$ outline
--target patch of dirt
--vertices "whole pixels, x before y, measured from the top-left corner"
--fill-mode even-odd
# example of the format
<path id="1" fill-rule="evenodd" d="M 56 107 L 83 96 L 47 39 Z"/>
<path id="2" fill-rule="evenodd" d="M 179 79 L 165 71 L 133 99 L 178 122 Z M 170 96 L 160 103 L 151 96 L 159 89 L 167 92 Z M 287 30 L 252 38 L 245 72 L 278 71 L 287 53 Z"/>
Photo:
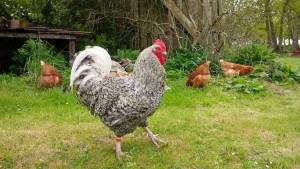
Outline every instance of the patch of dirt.
<path id="1" fill-rule="evenodd" d="M 279 86 L 273 83 L 267 81 L 263 81 L 264 84 L 269 88 L 273 89 L 277 94 L 282 95 L 286 95 L 290 93 L 290 90 L 285 90 L 283 89 Z"/>

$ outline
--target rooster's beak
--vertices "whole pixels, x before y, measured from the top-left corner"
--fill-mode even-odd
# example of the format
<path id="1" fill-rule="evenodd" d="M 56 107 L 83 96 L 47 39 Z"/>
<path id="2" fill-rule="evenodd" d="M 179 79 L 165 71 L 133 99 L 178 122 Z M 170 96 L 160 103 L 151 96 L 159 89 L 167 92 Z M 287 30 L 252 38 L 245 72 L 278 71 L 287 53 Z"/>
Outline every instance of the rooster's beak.
<path id="1" fill-rule="evenodd" d="M 165 56 L 167 55 L 167 52 L 165 52 L 161 53 Z"/>

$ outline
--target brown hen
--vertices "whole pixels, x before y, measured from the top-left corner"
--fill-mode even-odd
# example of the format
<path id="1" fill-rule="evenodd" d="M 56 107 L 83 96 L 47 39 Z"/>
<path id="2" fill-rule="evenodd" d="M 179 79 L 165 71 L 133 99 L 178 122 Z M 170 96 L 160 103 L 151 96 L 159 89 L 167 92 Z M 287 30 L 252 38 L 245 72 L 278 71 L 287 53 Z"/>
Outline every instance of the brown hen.
<path id="1" fill-rule="evenodd" d="M 226 77 L 231 77 L 232 75 L 243 76 L 248 74 L 254 71 L 254 68 L 251 66 L 247 66 L 239 64 L 237 64 L 229 62 L 225 62 L 225 61 L 221 59 L 220 61 L 219 61 L 223 72 Z"/>
<path id="2" fill-rule="evenodd" d="M 48 65 L 42 61 L 41 62 L 42 67 L 40 81 L 40 85 L 46 88 L 50 88 L 52 87 L 61 85 L 62 81 L 62 75 L 53 67 L 49 65 Z"/>
<path id="3" fill-rule="evenodd" d="M 187 81 L 185 86 L 187 87 L 192 86 L 197 88 L 202 87 L 203 87 L 207 84 L 211 77 L 209 67 L 210 61 L 207 61 L 207 62 L 201 65 L 194 71 L 190 74 Z"/>

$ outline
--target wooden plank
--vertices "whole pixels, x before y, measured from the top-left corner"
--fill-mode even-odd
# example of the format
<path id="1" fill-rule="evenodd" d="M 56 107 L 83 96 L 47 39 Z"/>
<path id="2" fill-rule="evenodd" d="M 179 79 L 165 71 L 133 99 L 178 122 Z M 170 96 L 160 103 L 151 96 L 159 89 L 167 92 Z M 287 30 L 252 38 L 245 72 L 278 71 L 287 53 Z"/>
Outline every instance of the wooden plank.
<path id="1" fill-rule="evenodd" d="M 65 34 L 58 34 L 52 33 L 54 34 L 48 33 L 27 33 L 11 32 L 0 32 L 0 37 L 18 38 L 33 38 L 50 39 L 71 39 L 75 40 L 77 36 Z"/>
<path id="2" fill-rule="evenodd" d="M 30 38 L 37 39 L 37 38 L 42 39 L 49 39 L 64 40 L 68 40 L 68 47 L 69 59 L 72 60 L 74 56 L 75 52 L 75 40 L 80 37 L 86 35 L 90 34 L 90 32 L 76 31 L 70 31 L 59 29 L 50 29 L 42 27 L 36 27 L 38 28 L 26 29 L 27 30 L 19 29 L 9 29 L 11 28 L 6 29 L 0 28 L 0 38 L 26 38 L 26 39 Z"/>
<path id="3" fill-rule="evenodd" d="M 74 57 L 75 51 L 75 40 L 69 40 L 69 49 L 68 47 L 69 51 L 69 60 L 75 59 L 72 57 Z"/>

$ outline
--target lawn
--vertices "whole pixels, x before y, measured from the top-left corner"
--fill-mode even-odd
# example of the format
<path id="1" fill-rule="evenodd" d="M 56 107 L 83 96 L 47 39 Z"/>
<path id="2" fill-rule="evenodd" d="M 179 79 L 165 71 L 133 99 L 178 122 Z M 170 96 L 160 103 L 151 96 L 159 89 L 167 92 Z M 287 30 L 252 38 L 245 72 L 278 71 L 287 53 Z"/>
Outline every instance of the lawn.
<path id="1" fill-rule="evenodd" d="M 300 56 L 292 56 L 282 55 L 284 56 L 277 57 L 275 60 L 280 62 L 283 63 L 290 65 L 293 70 L 295 70 L 300 67 Z"/>
<path id="2" fill-rule="evenodd" d="M 114 143 L 114 134 L 104 126 L 98 118 L 91 116 L 87 109 L 77 103 L 77 99 L 74 93 L 66 92 L 59 88 L 48 90 L 40 89 L 33 86 L 24 78 L 1 75 L 0 80 L 1 85 L 0 90 L 0 168 L 231 168 L 300 168 L 300 116 L 299 112 L 300 102 L 300 90 L 298 85 L 272 87 L 263 92 L 256 94 L 244 94 L 233 91 L 224 91 L 222 85 L 227 79 L 220 77 L 213 77 L 209 84 L 203 89 L 187 89 L 183 87 L 185 79 L 168 80 L 168 85 L 173 89 L 166 92 L 161 105 L 157 111 L 150 119 L 149 126 L 152 131 L 159 134 L 160 138 L 168 143 L 156 148 L 149 140 L 145 139 L 145 132 L 141 129 L 137 129 L 134 133 L 124 136 L 122 145 L 123 151 L 128 151 L 131 158 L 123 158 L 120 162 L 116 157 L 113 149 Z M 287 91 L 282 94 L 281 90 Z"/>

